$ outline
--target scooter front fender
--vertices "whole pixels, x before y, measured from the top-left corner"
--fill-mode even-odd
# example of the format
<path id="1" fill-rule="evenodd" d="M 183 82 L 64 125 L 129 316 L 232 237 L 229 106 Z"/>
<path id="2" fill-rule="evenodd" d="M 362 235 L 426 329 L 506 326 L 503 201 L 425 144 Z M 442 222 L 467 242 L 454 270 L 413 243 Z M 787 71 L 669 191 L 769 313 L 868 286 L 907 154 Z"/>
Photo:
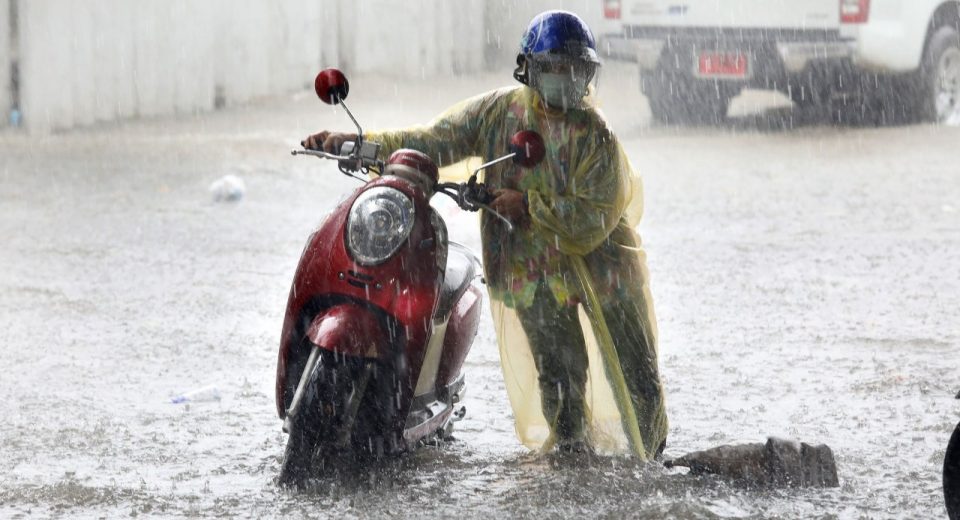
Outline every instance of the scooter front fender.
<path id="1" fill-rule="evenodd" d="M 287 343 L 291 348 L 281 348 L 278 360 L 276 391 L 276 404 L 279 417 L 284 419 L 304 371 L 307 367 L 311 352 L 325 350 L 336 354 L 358 358 L 388 359 L 392 350 L 392 343 L 382 316 L 378 316 L 374 310 L 351 302 L 343 302 L 322 310 L 307 324 L 303 335 Z"/>
<path id="2" fill-rule="evenodd" d="M 306 332 L 306 337 L 313 345 L 329 351 L 353 357 L 384 359 L 389 355 L 389 336 L 385 330 L 381 321 L 372 311 L 361 306 L 352 304 L 339 304 L 317 315 L 312 321 Z"/>

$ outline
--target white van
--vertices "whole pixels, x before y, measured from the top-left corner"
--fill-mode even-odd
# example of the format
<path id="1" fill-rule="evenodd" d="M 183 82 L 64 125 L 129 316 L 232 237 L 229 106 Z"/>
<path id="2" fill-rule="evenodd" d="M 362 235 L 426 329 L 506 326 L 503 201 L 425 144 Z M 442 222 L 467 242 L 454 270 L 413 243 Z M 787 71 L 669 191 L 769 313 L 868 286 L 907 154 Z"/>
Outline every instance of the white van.
<path id="1" fill-rule="evenodd" d="M 642 89 L 648 98 L 654 117 L 663 122 L 692 122 L 715 121 L 725 116 L 730 99 L 746 88 L 782 90 L 801 107 L 837 107 L 837 102 L 892 119 L 900 113 L 938 122 L 960 118 L 960 0 L 602 0 L 607 21 L 619 20 L 622 30 L 612 42 L 621 55 L 627 47 L 639 63 Z"/>

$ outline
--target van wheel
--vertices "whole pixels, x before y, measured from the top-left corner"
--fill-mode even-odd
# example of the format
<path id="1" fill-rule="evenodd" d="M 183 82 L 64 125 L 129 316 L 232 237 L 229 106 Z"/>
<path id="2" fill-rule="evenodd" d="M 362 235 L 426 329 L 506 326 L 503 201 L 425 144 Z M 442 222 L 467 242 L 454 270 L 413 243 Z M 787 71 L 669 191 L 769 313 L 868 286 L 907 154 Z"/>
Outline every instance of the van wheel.
<path id="1" fill-rule="evenodd" d="M 952 27 L 941 27 L 934 33 L 929 42 L 917 78 L 918 114 L 923 120 L 941 124 L 949 123 L 960 124 L 960 34 Z"/>
<path id="2" fill-rule="evenodd" d="M 663 124 L 674 124 L 713 125 L 725 122 L 731 99 L 739 93 L 724 85 L 706 80 L 700 80 L 666 72 L 661 69 L 647 73 L 641 73 L 641 91 L 647 98 L 654 121 Z"/>
<path id="3" fill-rule="evenodd" d="M 785 92 L 795 105 L 794 111 L 802 120 L 817 123 L 826 122 L 831 119 L 830 89 L 812 81 L 797 80 L 791 82 Z"/>

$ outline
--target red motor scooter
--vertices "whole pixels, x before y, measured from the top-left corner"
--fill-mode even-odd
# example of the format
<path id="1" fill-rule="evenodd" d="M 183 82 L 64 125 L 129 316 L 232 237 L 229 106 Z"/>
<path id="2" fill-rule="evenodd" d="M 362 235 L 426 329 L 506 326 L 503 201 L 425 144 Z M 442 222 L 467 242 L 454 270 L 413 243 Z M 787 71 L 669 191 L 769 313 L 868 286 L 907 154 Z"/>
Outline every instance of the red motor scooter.
<path id="1" fill-rule="evenodd" d="M 434 192 L 449 195 L 466 211 L 491 210 L 487 205 L 492 197 L 477 177 L 479 170 L 509 159 L 528 168 L 541 160 L 545 150 L 540 136 L 531 130 L 513 135 L 510 154 L 480 166 L 467 183 L 436 183 L 436 166 L 406 162 L 398 169 L 377 159 L 379 145 L 362 139 L 363 130 L 343 103 L 349 86 L 341 71 L 327 69 L 318 74 L 315 85 L 319 98 L 329 104 L 341 104 L 357 127 L 357 143 L 345 143 L 338 155 L 312 150 L 293 150 L 294 155 L 308 155 L 338 161 L 340 170 L 365 182 L 324 219 L 305 247 L 291 287 L 281 338 L 276 379 L 276 405 L 288 437 L 279 479 L 284 485 L 300 482 L 316 466 L 343 456 L 373 458 L 398 453 L 431 439 L 448 435 L 453 421 L 463 417 L 464 377 L 460 370 L 476 334 L 481 312 L 482 292 L 471 282 L 480 275 L 480 260 L 464 246 L 449 241 L 443 219 L 428 204 Z M 357 172 L 381 174 L 370 181 Z M 433 176 L 423 174 L 432 166 Z"/>

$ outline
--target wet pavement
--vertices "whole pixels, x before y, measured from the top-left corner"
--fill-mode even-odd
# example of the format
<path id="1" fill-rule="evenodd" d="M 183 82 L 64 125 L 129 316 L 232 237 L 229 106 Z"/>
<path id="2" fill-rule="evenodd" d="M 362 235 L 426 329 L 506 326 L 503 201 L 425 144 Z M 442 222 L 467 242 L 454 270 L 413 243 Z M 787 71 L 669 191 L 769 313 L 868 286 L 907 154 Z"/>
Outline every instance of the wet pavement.
<path id="1" fill-rule="evenodd" d="M 718 128 L 652 128 L 630 68 L 613 66 L 602 79 L 600 97 L 631 158 L 645 178 L 647 210 L 640 231 L 647 247 L 661 335 L 661 363 L 671 424 L 667 456 L 776 434 L 831 445 L 838 459 L 840 488 L 792 490 L 749 489 L 625 459 L 542 456 L 523 450 L 513 433 L 491 325 L 486 316 L 467 363 L 467 417 L 457 425 L 456 440 L 384 464 L 321 480 L 302 493 L 285 492 L 274 485 L 284 441 L 272 401 L 276 352 L 289 283 L 308 232 L 354 183 L 323 162 L 287 155 L 306 133 L 328 127 L 348 129 L 347 116 L 303 93 L 210 114 L 111 125 L 39 138 L 0 132 L 0 417 L 0 516 L 116 517 L 121 516 L 349 517 L 513 515 L 523 517 L 595 516 L 653 518 L 944 518 L 939 471 L 948 438 L 960 416 L 960 319 L 960 129 L 922 125 L 887 128 L 827 127 L 796 120 L 781 97 L 752 93 L 734 102 L 735 121 Z M 447 80 L 424 97 L 422 87 L 352 77 L 351 108 L 366 128 L 422 123 L 458 98 L 509 82 L 491 77 Z M 207 186 L 228 173 L 244 179 L 247 195 L 237 203 L 215 203 Z M 442 207 L 454 238 L 477 247 L 476 217 Z M 170 397 L 211 384 L 220 388 L 221 401 L 171 405 Z"/>

